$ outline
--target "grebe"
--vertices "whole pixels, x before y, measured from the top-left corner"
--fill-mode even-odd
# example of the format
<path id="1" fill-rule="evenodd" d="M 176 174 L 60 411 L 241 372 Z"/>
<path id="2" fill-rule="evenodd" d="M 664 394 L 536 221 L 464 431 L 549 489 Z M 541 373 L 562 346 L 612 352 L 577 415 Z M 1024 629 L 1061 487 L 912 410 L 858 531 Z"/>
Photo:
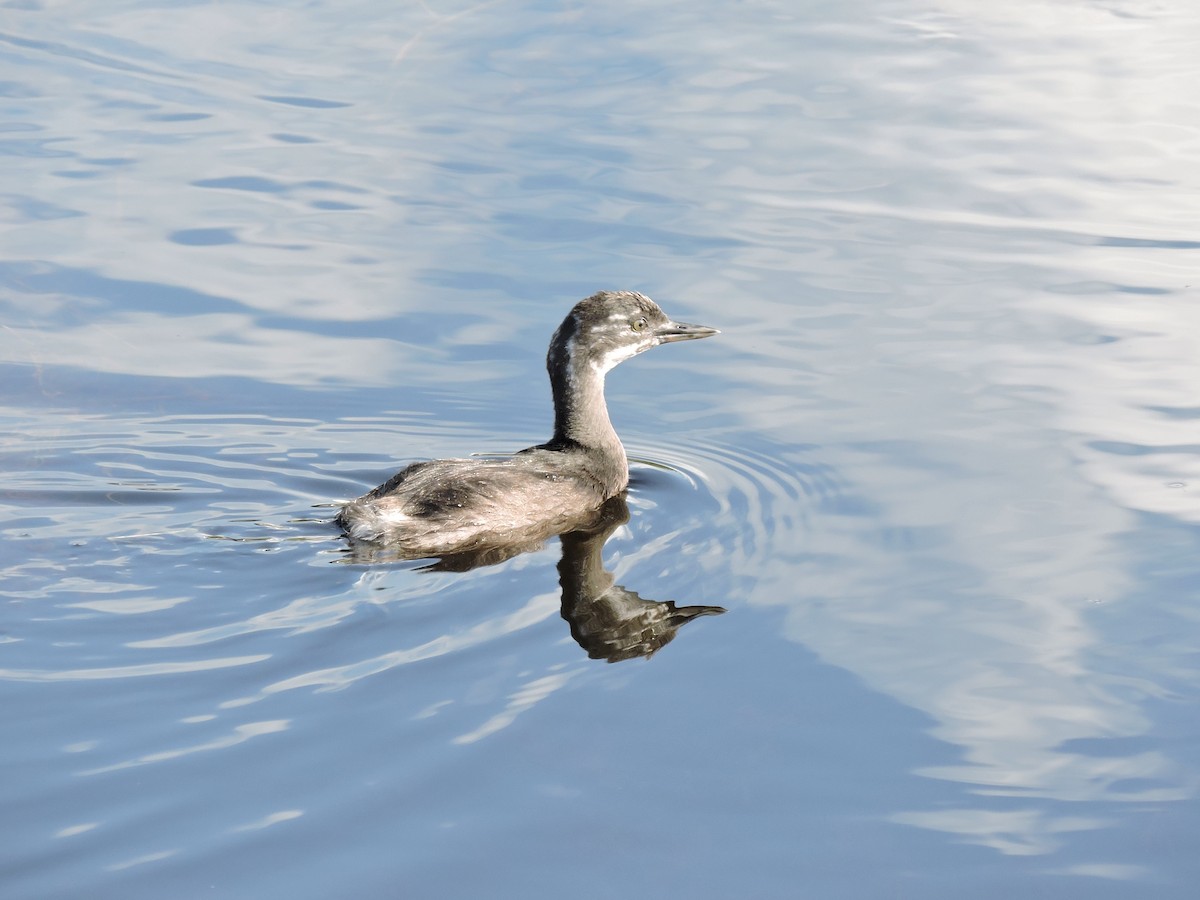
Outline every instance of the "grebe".
<path id="1" fill-rule="evenodd" d="M 719 333 L 715 328 L 672 322 L 651 299 L 632 291 L 602 291 L 577 303 L 554 333 L 546 356 L 555 412 L 554 434 L 549 441 L 502 459 L 446 459 L 413 463 L 372 491 L 345 505 L 336 520 L 353 540 L 385 543 L 407 558 L 437 557 L 490 547 L 535 546 L 550 536 L 588 525 L 605 501 L 623 492 L 629 483 L 626 453 L 610 422 L 604 396 L 604 377 L 616 364 L 661 344 L 707 337 Z"/>

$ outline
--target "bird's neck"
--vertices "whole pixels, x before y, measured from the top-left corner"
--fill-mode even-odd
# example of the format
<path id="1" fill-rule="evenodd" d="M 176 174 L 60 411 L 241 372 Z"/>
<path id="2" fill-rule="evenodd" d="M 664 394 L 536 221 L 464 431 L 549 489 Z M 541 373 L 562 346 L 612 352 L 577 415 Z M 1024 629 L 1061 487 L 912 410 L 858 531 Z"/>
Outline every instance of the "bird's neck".
<path id="1" fill-rule="evenodd" d="M 610 421 L 604 394 L 604 373 L 584 362 L 565 367 L 551 374 L 551 382 L 555 414 L 555 422 L 553 443 L 559 445 L 576 445 L 592 451 L 600 451 L 625 459 L 624 449 Z"/>
<path id="2" fill-rule="evenodd" d="M 554 435 L 545 448 L 564 451 L 582 451 L 589 471 L 607 498 L 624 490 L 628 483 L 628 463 L 624 448 L 609 419 L 604 393 L 606 368 L 599 367 L 574 345 L 579 323 L 569 316 L 554 335 L 547 358 L 547 367 L 551 384 L 555 414 Z"/>

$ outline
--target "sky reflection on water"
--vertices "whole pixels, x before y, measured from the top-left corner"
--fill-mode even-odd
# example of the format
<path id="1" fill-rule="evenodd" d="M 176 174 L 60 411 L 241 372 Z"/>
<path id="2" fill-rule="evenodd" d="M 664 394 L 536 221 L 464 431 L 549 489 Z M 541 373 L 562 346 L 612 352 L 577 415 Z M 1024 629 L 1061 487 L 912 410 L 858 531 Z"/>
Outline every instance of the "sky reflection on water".
<path id="1" fill-rule="evenodd" d="M 359 847 L 331 847 L 328 874 L 353 859 L 362 890 L 400 879 L 466 897 L 472 877 L 448 864 L 471 837 L 512 873 L 535 832 L 553 857 L 528 870 L 596 875 L 564 839 L 609 841 L 633 874 L 653 871 L 638 828 L 680 852 L 695 827 L 722 836 L 726 868 L 757 871 L 765 896 L 802 882 L 846 896 L 879 896 L 852 848 L 908 872 L 925 897 L 1035 889 L 1061 896 L 1188 896 L 1197 864 L 1170 836 L 1195 831 L 1196 560 L 1199 198 L 1194 60 L 1200 16 L 1170 4 L 906 2 L 572 7 L 503 3 L 386 7 L 366 2 L 285 10 L 234 4 L 7 7 L 3 21 L 0 299 L 6 603 L 4 694 L 31 727 L 10 742 L 13 764 L 43 763 L 8 799 L 31 800 L 30 832 L 9 847 L 29 874 L 22 895 L 57 896 L 101 870 L 130 876 L 100 887 L 138 897 L 216 861 L 244 863 L 243 894 L 270 883 L 270 864 L 354 821 Z M 609 379 L 614 421 L 633 455 L 666 467 L 634 491 L 633 518 L 606 549 L 605 564 L 643 595 L 731 607 L 730 614 L 693 627 L 647 665 L 591 670 L 560 619 L 552 549 L 456 578 L 332 564 L 342 550 L 317 505 L 350 497 L 407 458 L 512 449 L 543 438 L 551 421 L 540 356 L 565 307 L 600 287 L 633 287 L 724 333 L 704 360 L 672 356 L 628 364 Z M 655 784 L 632 763 L 644 739 L 681 765 L 692 796 Z M 731 886 L 699 859 L 690 886 L 707 897 Z M 158 845 L 146 837 L 191 815 L 193 824 Z M 245 785 L 286 748 L 277 779 Z M 639 825 L 617 806 L 637 795 L 646 799 Z M 161 769 L 138 794 L 125 770 Z M 74 715 L 47 720 L 43 689 Z M 220 802 L 203 807 L 189 786 L 208 785 Z M 416 850 L 396 863 L 387 851 L 400 837 Z M 165 711 L 153 726 L 136 712 L 146 702 Z M 383 810 L 393 794 L 425 804 Z M 372 787 L 329 772 L 369 772 Z"/>

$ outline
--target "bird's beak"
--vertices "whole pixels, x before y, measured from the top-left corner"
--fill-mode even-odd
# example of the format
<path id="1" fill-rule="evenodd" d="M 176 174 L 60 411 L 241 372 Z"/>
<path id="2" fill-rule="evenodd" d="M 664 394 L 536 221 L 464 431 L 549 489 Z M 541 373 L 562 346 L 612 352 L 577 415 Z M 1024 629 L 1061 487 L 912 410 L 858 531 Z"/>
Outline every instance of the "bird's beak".
<path id="1" fill-rule="evenodd" d="M 704 338 L 721 333 L 716 329 L 705 326 L 675 322 L 671 321 L 657 328 L 655 333 L 660 343 L 664 343 Z"/>

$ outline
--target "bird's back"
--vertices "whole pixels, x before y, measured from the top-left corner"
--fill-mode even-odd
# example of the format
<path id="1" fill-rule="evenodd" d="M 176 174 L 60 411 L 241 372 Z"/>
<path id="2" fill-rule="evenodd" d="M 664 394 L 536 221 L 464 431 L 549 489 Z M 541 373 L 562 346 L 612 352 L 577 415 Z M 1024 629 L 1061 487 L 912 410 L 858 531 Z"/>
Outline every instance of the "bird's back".
<path id="1" fill-rule="evenodd" d="M 338 520 L 352 538 L 360 540 L 383 541 L 413 556 L 435 556 L 517 541 L 538 541 L 578 526 L 607 498 L 604 486 L 558 451 L 536 449 L 501 459 L 448 459 L 413 463 L 373 491 L 344 506 Z"/>

